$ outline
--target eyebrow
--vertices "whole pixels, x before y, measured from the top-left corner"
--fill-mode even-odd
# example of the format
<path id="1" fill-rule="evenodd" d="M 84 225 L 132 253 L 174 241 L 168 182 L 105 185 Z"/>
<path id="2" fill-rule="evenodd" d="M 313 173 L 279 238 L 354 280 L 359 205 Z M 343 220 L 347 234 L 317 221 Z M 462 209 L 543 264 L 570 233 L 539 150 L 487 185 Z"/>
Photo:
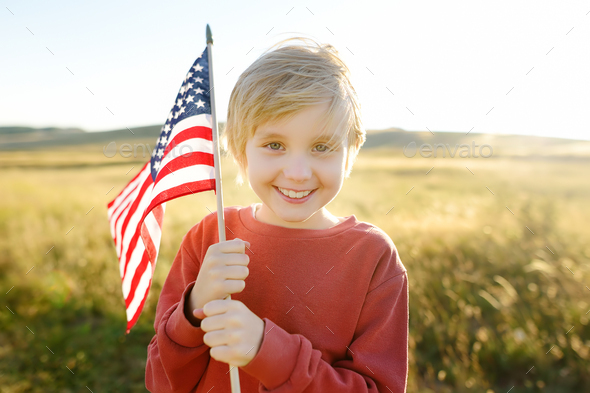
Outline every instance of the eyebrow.
<path id="1" fill-rule="evenodd" d="M 261 139 L 277 138 L 281 138 L 285 136 L 277 133 L 271 132 L 269 133 L 263 133 L 258 136 Z"/>
<path id="2" fill-rule="evenodd" d="M 275 132 L 268 132 L 258 135 L 259 140 L 264 140 L 278 138 L 284 138 L 285 136 L 281 134 L 279 134 Z M 326 142 L 330 139 L 324 136 L 319 136 L 314 139 L 313 143 L 322 142 Z"/>

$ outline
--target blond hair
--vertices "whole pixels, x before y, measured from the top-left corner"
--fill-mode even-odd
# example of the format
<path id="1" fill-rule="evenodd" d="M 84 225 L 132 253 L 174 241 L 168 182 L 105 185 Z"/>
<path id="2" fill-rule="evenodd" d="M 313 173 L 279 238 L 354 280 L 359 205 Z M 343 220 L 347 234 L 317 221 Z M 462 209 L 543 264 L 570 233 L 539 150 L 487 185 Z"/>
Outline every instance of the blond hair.
<path id="1" fill-rule="evenodd" d="M 330 44 L 321 45 L 313 40 L 302 37 L 293 37 L 281 41 L 269 48 L 241 74 L 232 91 L 229 102 L 226 126 L 220 139 L 223 149 L 231 155 L 239 170 L 236 183 L 241 185 L 247 177 L 246 143 L 253 137 L 258 127 L 264 124 L 290 119 L 300 111 L 312 105 L 330 102 L 330 106 L 324 120 L 321 136 L 329 140 L 327 145 L 338 146 L 346 139 L 347 143 L 345 178 L 349 177 L 353 164 L 360 149 L 367 137 L 361 120 L 360 104 L 350 80 L 350 71 L 340 58 L 336 49 Z M 289 45 L 270 52 L 272 48 L 293 40 L 301 40 L 305 45 Z"/>

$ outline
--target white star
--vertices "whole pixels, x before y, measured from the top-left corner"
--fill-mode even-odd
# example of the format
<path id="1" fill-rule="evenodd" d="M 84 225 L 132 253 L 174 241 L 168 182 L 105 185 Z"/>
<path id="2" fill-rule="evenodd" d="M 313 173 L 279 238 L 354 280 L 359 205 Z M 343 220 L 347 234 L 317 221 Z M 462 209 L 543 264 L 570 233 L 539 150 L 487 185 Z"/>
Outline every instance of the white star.
<path id="1" fill-rule="evenodd" d="M 203 53 L 201 53 L 197 58 L 197 59 L 202 58 Z"/>
<path id="2" fill-rule="evenodd" d="M 188 103 L 189 102 L 193 102 L 194 96 L 190 95 L 186 98 L 186 102 Z"/>
<path id="3" fill-rule="evenodd" d="M 183 85 L 180 90 L 180 94 L 184 94 L 185 90 L 185 85 Z"/>
<path id="4" fill-rule="evenodd" d="M 200 88 L 197 88 L 195 91 L 196 94 L 203 94 L 204 90 Z"/>
<path id="5" fill-rule="evenodd" d="M 171 124 L 166 124 L 164 130 L 167 132 L 169 132 L 171 128 L 170 125 Z"/>
<path id="6" fill-rule="evenodd" d="M 187 91 L 191 89 L 193 87 L 193 83 L 187 83 Z"/>
<path id="7" fill-rule="evenodd" d="M 160 137 L 159 144 L 161 145 L 165 145 L 167 141 L 166 137 L 164 135 Z"/>
<path id="8" fill-rule="evenodd" d="M 185 112 L 185 107 L 183 107 L 185 106 L 181 107 L 179 113 L 181 114 Z"/>
<path id="9" fill-rule="evenodd" d="M 194 68 L 196 72 L 200 72 L 204 69 L 203 68 L 200 64 L 197 64 L 197 65 L 192 68 Z"/>
<path id="10" fill-rule="evenodd" d="M 175 119 L 177 119 L 180 113 L 178 112 L 176 112 L 174 116 Z"/>
<path id="11" fill-rule="evenodd" d="M 199 99 L 199 100 L 200 101 L 196 102 L 197 108 L 203 107 L 204 109 L 205 102 Z"/>
<path id="12" fill-rule="evenodd" d="M 154 169 L 157 171 L 159 171 L 161 165 L 161 161 L 156 161 L 154 164 Z"/>
<path id="13" fill-rule="evenodd" d="M 196 77 L 195 80 L 195 82 L 202 83 L 203 81 L 203 79 L 199 77 Z"/>
<path id="14" fill-rule="evenodd" d="M 176 105 L 179 107 L 183 106 L 182 105 L 183 99 L 181 98 L 182 99 L 178 99 Z"/>
<path id="15" fill-rule="evenodd" d="M 164 150 L 164 149 L 161 148 L 159 149 L 158 150 L 157 156 L 160 158 L 162 158 Z"/>
<path id="16" fill-rule="evenodd" d="M 189 72 L 186 76 L 185 81 L 192 77 L 193 73 L 191 72 Z"/>
<path id="17" fill-rule="evenodd" d="M 171 121 L 173 117 L 173 113 L 172 110 L 169 114 L 168 119 L 168 121 Z"/>

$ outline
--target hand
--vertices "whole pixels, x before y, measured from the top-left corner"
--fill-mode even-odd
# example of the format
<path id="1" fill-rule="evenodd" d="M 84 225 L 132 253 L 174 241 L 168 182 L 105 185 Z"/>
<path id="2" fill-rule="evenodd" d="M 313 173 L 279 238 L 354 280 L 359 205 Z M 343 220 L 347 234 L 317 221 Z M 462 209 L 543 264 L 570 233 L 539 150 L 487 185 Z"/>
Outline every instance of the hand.
<path id="1" fill-rule="evenodd" d="M 241 301 L 230 299 L 225 300 L 214 300 L 209 302 L 201 309 L 195 309 L 193 315 L 197 318 L 202 319 L 200 326 L 203 331 L 207 332 L 203 338 L 205 344 L 210 347 L 210 356 L 218 361 L 240 367 L 246 366 L 255 356 L 258 352 L 262 343 L 264 332 L 264 321 L 251 311 Z"/>
<path id="2" fill-rule="evenodd" d="M 194 309 L 201 308 L 209 301 L 226 299 L 231 294 L 242 292 L 245 287 L 245 280 L 249 273 L 248 265 L 250 260 L 248 255 L 244 254 L 246 246 L 250 246 L 249 242 L 237 238 L 232 240 L 222 242 L 210 245 L 205 256 L 194 286 L 190 293 L 186 307 L 187 315 L 191 313 Z"/>

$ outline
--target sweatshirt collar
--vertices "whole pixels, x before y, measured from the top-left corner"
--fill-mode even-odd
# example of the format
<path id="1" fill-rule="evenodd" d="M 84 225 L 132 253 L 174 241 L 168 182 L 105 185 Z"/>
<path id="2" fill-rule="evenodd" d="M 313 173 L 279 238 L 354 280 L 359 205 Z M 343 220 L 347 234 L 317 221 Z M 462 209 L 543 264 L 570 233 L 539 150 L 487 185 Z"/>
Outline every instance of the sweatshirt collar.
<path id="1" fill-rule="evenodd" d="M 344 217 L 345 220 L 327 229 L 313 229 L 291 228 L 274 225 L 262 222 L 254 218 L 253 213 L 257 203 L 253 203 L 249 206 L 243 207 L 239 209 L 239 215 L 242 225 L 247 229 L 252 232 L 263 236 L 285 238 L 322 238 L 336 235 L 345 231 L 359 224 L 359 222 L 354 214 L 350 216 Z"/>

